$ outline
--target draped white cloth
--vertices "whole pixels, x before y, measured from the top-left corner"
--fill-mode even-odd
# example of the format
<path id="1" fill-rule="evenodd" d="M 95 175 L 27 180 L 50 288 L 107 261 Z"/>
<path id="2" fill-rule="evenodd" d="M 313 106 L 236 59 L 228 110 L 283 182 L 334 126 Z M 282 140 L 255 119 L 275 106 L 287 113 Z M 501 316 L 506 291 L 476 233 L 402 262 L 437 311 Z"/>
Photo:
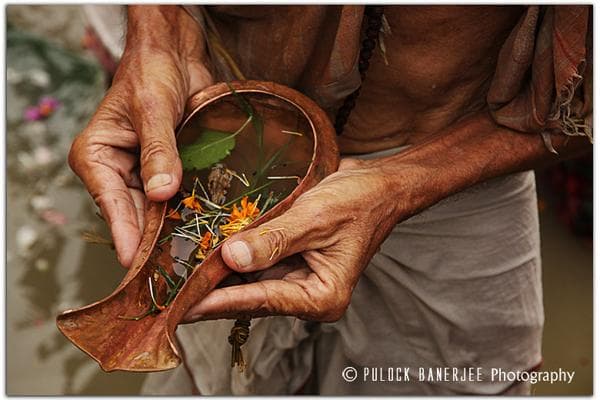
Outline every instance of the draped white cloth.
<path id="1" fill-rule="evenodd" d="M 253 320 L 250 338 L 243 349 L 250 366 L 242 373 L 230 368 L 230 347 L 227 340 L 233 321 L 202 322 L 179 327 L 177 334 L 184 346 L 189 374 L 183 366 L 173 371 L 150 375 L 143 389 L 144 394 L 189 394 L 193 384 L 203 394 L 293 394 L 302 388 L 325 395 L 429 394 L 447 395 L 468 393 L 481 394 L 527 394 L 529 384 L 491 381 L 490 367 L 518 371 L 530 370 L 540 363 L 543 314 L 539 230 L 534 174 L 529 171 L 490 180 L 450 197 L 396 226 L 366 269 L 355 290 L 348 310 L 339 322 L 325 324 L 311 323 L 287 317 L 273 317 Z M 410 367 L 411 382 L 365 382 L 360 379 L 348 384 L 342 377 L 342 370 L 347 367 Z M 481 382 L 419 382 L 417 368 L 480 367 L 485 372 Z M 386 151 L 370 156 L 385 156 L 392 152 Z"/>

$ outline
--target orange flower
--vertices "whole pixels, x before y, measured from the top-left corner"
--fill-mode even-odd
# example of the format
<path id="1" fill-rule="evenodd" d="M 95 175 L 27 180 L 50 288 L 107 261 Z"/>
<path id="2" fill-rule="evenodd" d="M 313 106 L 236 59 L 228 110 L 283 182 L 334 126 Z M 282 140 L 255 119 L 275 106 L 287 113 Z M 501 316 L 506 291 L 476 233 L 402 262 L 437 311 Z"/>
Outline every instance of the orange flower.
<path id="1" fill-rule="evenodd" d="M 175 220 L 181 220 L 182 218 L 180 213 L 174 209 L 170 208 L 169 212 L 167 213 L 166 218 L 172 219 Z"/>
<path id="2" fill-rule="evenodd" d="M 202 260 L 204 260 L 208 254 L 209 251 L 212 250 L 212 235 L 210 232 L 206 232 L 202 237 L 198 249 L 196 253 L 196 258 Z"/>
<path id="3" fill-rule="evenodd" d="M 186 198 L 182 201 L 182 204 L 187 208 L 195 211 L 201 214 L 202 210 L 202 209 L 200 201 L 192 194 L 192 195 Z"/>
<path id="4" fill-rule="evenodd" d="M 242 198 L 240 204 L 240 208 L 239 210 L 235 204 L 229 218 L 228 218 L 231 223 L 237 220 L 241 220 L 249 218 L 252 219 L 256 218 L 259 214 L 260 210 L 257 206 L 258 199 L 254 202 L 248 203 L 248 197 L 246 196 Z"/>
<path id="5" fill-rule="evenodd" d="M 220 232 L 226 237 L 228 237 L 244 228 L 251 223 L 260 214 L 260 210 L 257 206 L 258 199 L 253 202 L 248 203 L 248 197 L 246 196 L 240 201 L 240 208 L 238 209 L 237 205 L 234 205 L 230 215 L 228 218 L 228 223 L 220 226 Z"/>
<path id="6" fill-rule="evenodd" d="M 206 232 L 203 236 L 200 244 L 200 248 L 203 250 L 208 250 L 211 246 L 211 239 L 212 235 L 210 232 Z"/>

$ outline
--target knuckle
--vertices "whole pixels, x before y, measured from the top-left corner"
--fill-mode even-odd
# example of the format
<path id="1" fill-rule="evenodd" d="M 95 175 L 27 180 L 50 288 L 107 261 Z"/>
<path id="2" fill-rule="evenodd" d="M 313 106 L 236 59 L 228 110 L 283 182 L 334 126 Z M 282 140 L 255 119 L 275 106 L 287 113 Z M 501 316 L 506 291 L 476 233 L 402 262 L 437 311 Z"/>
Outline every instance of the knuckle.
<path id="1" fill-rule="evenodd" d="M 366 163 L 364 160 L 362 160 L 354 158 L 344 158 L 340 161 L 339 170 L 350 169 L 359 169 L 363 168 Z"/>
<path id="2" fill-rule="evenodd" d="M 266 236 L 265 234 L 264 240 L 266 241 L 267 247 L 271 252 L 275 252 L 276 249 L 279 254 L 290 248 L 290 240 L 288 234 L 283 230 L 279 229 L 275 229 L 271 231 L 270 230 Z"/>
<path id="3" fill-rule="evenodd" d="M 68 163 L 70 168 L 74 171 L 78 170 L 78 165 L 82 152 L 81 152 L 83 144 L 82 143 L 83 139 L 81 134 L 77 135 L 71 145 L 68 155 Z"/>
<path id="4" fill-rule="evenodd" d="M 349 301 L 337 301 L 334 306 L 324 313 L 322 320 L 324 322 L 335 322 L 341 319 L 347 309 L 349 305 Z"/>
<path id="5" fill-rule="evenodd" d="M 120 222 L 137 227 L 137 223 L 134 223 L 133 216 L 127 211 L 135 210 L 136 206 L 126 189 L 113 188 L 94 194 L 93 198 L 94 201 L 103 211 L 111 224 L 115 218 L 119 218 Z"/>
<path id="6" fill-rule="evenodd" d="M 312 221 L 318 223 L 325 228 L 332 228 L 333 224 L 329 223 L 333 214 L 327 205 L 319 207 L 315 207 L 313 210 L 313 214 L 311 220 Z"/>
<path id="7" fill-rule="evenodd" d="M 141 160 L 143 164 L 148 164 L 153 160 L 157 158 L 171 158 L 171 145 L 169 141 L 161 138 L 154 138 L 145 143 L 141 152 Z"/>
<path id="8" fill-rule="evenodd" d="M 328 205 L 324 204 L 318 205 L 316 208 L 313 203 L 311 216 L 310 220 L 315 221 L 321 221 L 325 220 L 329 217 L 331 217 L 331 214 Z"/>
<path id="9" fill-rule="evenodd" d="M 328 292 L 326 296 L 327 300 L 321 314 L 321 320 L 324 322 L 335 322 L 342 318 L 350 303 L 351 296 L 351 292 L 348 288 L 338 289 L 332 287 Z"/>
<path id="10" fill-rule="evenodd" d="M 122 84 L 116 83 L 109 90 L 96 111 L 94 115 L 94 120 L 109 120 L 113 118 L 118 118 L 123 117 L 127 109 L 127 98 L 126 96 L 127 90 Z"/>
<path id="11" fill-rule="evenodd" d="M 114 148 L 107 146 L 99 146 L 95 149 L 94 156 L 94 160 L 101 164 L 108 166 L 114 164 L 115 168 L 119 168 L 120 164 L 114 162 L 116 158 L 116 152 Z"/>
<path id="12" fill-rule="evenodd" d="M 185 101 L 179 93 L 174 87 L 179 87 L 179 82 L 173 82 L 170 84 L 165 81 L 151 80 L 135 86 L 133 96 L 133 109 L 141 116 L 145 116 L 150 117 L 154 114 L 158 114 L 165 115 L 165 111 L 170 111 L 167 113 L 175 119 L 171 122 L 175 123 L 178 115 L 182 112 Z"/>
<path id="13" fill-rule="evenodd" d="M 128 192 L 124 189 L 113 188 L 98 193 L 93 196 L 94 200 L 98 206 L 103 207 L 107 205 L 120 203 L 121 202 L 125 202 L 134 206 L 132 201 L 129 196 Z"/>
<path id="14" fill-rule="evenodd" d="M 141 88 L 135 90 L 136 107 L 139 111 L 144 112 L 150 109 L 150 110 L 160 106 L 157 98 L 156 93 L 149 85 L 146 85 Z"/>
<path id="15" fill-rule="evenodd" d="M 263 301 L 259 304 L 258 304 L 250 311 L 257 314 L 274 312 L 274 311 L 282 309 L 282 306 L 276 303 L 268 288 L 264 283 L 260 281 L 256 283 L 261 287 L 261 289 L 265 294 Z"/>
<path id="16" fill-rule="evenodd" d="M 342 318 L 346 311 L 350 303 L 351 295 L 352 291 L 348 288 L 337 288 L 335 284 L 327 284 L 316 291 L 308 290 L 304 309 L 298 314 L 303 318 L 316 321 L 325 322 L 335 322 Z"/>
<path id="17" fill-rule="evenodd" d="M 89 135 L 84 131 L 75 137 L 71 145 L 68 155 L 68 163 L 71 169 L 77 173 L 83 168 L 91 161 L 93 156 L 95 152 L 91 148 L 92 144 L 91 144 L 89 139 Z"/>

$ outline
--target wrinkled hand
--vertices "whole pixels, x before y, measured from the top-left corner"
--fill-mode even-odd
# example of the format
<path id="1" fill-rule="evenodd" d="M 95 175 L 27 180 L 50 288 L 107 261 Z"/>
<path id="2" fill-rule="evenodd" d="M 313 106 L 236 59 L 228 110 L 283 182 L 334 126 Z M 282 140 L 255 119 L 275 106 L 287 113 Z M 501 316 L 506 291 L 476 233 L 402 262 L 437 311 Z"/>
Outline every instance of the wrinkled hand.
<path id="1" fill-rule="evenodd" d="M 138 247 L 144 227 L 144 205 L 146 200 L 163 201 L 173 196 L 179 188 L 182 174 L 182 169 L 176 146 L 174 131 L 182 116 L 186 101 L 191 94 L 212 83 L 212 79 L 203 61 L 204 45 L 201 33 L 195 22 L 178 6 L 139 6 L 130 7 L 126 48 L 110 89 L 86 128 L 74 141 L 69 156 L 69 164 L 76 174 L 81 178 L 109 225 L 120 263 L 125 266 L 129 266 Z"/>
<path id="2" fill-rule="evenodd" d="M 383 194 L 388 193 L 385 175 L 375 169 L 366 167 L 366 162 L 348 159 L 342 161 L 339 171 L 329 176 L 312 189 L 300 196 L 286 213 L 256 228 L 238 233 L 222 245 L 222 255 L 228 266 L 236 271 L 246 273 L 255 271 L 256 282 L 216 289 L 187 313 L 185 321 L 190 322 L 202 319 L 235 318 L 240 315 L 260 316 L 273 315 L 291 315 L 310 320 L 334 321 L 340 318 L 349 304 L 352 292 L 363 270 L 396 222 L 394 202 Z M 287 257 L 299 253 L 305 262 L 298 264 L 284 260 L 283 265 L 272 266 Z"/>

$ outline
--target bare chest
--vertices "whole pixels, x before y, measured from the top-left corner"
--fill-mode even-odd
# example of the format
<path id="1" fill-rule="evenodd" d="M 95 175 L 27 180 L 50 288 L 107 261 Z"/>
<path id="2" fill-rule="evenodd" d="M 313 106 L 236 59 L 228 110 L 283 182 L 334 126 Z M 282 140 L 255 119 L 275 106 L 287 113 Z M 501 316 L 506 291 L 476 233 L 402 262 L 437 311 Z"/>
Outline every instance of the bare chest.
<path id="1" fill-rule="evenodd" d="M 373 55 L 363 88 L 344 134 L 345 139 L 340 146 L 350 152 L 372 151 L 409 142 L 443 128 L 467 113 L 484 105 L 488 86 L 495 70 L 497 58 L 501 47 L 523 13 L 523 7 L 491 6 L 387 6 L 384 11 L 392 33 L 384 36 L 385 54 L 377 49 Z"/>
<path id="2" fill-rule="evenodd" d="M 492 6 L 395 6 L 386 8 L 385 14 L 392 33 L 384 38 L 387 63 L 381 55 L 375 59 L 373 65 L 373 78 L 379 77 L 396 89 L 400 88 L 412 97 L 428 97 L 487 77 L 494 73 L 497 57 L 501 46 L 523 12 L 522 7 Z"/>

